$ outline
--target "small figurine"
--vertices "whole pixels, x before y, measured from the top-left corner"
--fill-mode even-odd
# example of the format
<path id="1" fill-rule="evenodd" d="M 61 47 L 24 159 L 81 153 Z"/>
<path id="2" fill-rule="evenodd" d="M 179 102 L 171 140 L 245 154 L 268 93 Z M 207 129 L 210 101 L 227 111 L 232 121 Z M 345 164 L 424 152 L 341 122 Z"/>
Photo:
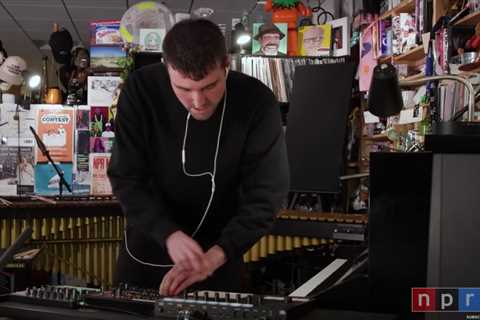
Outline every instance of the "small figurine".
<path id="1" fill-rule="evenodd" d="M 272 23 L 288 23 L 288 34 L 287 38 L 288 46 L 287 53 L 289 56 L 293 56 L 298 55 L 297 26 L 297 21 L 299 17 L 304 16 L 311 16 L 312 12 L 310 8 L 304 5 L 301 1 L 297 0 L 267 0 L 264 8 L 266 12 L 272 11 Z"/>

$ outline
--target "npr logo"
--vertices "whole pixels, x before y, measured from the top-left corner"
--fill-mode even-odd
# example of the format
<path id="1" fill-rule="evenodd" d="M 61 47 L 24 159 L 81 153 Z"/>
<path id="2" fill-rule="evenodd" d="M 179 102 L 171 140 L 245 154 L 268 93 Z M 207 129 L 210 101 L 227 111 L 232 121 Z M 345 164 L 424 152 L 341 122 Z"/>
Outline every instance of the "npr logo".
<path id="1" fill-rule="evenodd" d="M 480 288 L 412 288 L 412 312 L 480 312 Z"/>

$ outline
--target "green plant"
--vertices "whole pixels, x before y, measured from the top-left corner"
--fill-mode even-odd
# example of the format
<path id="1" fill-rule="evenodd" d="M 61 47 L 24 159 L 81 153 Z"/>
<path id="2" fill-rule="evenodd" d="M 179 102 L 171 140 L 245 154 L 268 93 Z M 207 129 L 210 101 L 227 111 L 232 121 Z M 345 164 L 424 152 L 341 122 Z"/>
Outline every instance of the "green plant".
<path id="1" fill-rule="evenodd" d="M 117 61 L 117 63 L 122 70 L 120 75 L 121 79 L 125 82 L 128 77 L 129 73 L 133 71 L 135 66 L 134 65 L 134 57 L 137 52 L 138 52 L 138 48 L 136 47 L 126 47 L 125 49 L 127 52 L 126 56 L 121 58 Z"/>
<path id="2" fill-rule="evenodd" d="M 272 1 L 274 9 L 275 8 L 281 8 L 279 9 L 286 8 L 290 8 L 298 6 L 296 5 L 301 1 L 297 0 L 274 0 Z"/>

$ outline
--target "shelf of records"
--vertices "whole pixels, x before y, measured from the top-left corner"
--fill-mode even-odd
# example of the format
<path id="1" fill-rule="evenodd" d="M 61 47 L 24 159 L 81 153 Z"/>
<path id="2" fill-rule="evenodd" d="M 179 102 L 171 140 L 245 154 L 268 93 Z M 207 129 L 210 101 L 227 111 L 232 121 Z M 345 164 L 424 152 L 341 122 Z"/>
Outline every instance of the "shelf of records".
<path id="1" fill-rule="evenodd" d="M 63 172 L 66 180 L 75 195 L 111 195 L 111 188 L 106 172 L 115 135 L 114 119 L 116 112 L 116 106 L 114 102 L 118 97 L 121 80 L 119 77 L 88 77 L 88 105 L 76 106 L 52 105 L 45 104 L 31 105 L 29 111 L 16 104 L 0 104 L 0 196 L 26 194 L 49 195 L 59 195 L 59 177 L 55 170 L 37 146 L 30 127 L 34 129 L 49 151 L 50 156 Z M 63 194 L 68 194 L 64 187 Z"/>
<path id="2" fill-rule="evenodd" d="M 347 57 L 320 57 L 316 58 L 308 57 L 291 57 L 287 58 L 271 57 L 263 57 L 251 55 L 252 56 L 242 56 L 240 63 L 240 71 L 244 73 L 260 80 L 273 91 L 279 102 L 289 102 L 292 92 L 294 83 L 294 71 L 297 66 L 325 64 L 342 63 L 347 62 Z"/>

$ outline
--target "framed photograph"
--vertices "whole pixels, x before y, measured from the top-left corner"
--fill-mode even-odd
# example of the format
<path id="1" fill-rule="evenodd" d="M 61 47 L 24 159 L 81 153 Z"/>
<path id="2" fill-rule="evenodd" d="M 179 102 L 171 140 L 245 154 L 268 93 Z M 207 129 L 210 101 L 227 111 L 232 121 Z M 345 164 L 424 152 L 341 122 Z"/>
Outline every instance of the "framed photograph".
<path id="1" fill-rule="evenodd" d="M 329 23 L 332 27 L 332 40 L 333 56 L 337 57 L 340 56 L 345 56 L 350 55 L 350 27 L 348 17 L 344 17 L 342 18 L 330 21 Z"/>
<path id="2" fill-rule="evenodd" d="M 121 47 L 117 46 L 90 46 L 90 66 L 93 70 L 98 71 L 116 71 L 121 70 L 119 63 L 121 59 L 126 57 L 126 53 Z"/>
<path id="3" fill-rule="evenodd" d="M 298 38 L 299 52 L 301 56 L 310 56 L 314 57 L 319 56 L 328 56 L 331 54 L 332 34 L 332 26 L 328 24 L 324 24 L 320 25 L 304 26 L 300 27 L 298 33 Z"/>
<path id="4" fill-rule="evenodd" d="M 288 23 L 272 23 L 268 22 L 266 23 L 253 23 L 253 30 L 252 54 L 255 55 L 278 56 L 287 56 L 287 43 Z"/>
<path id="5" fill-rule="evenodd" d="M 163 40 L 166 34 L 165 29 L 157 28 L 159 29 L 145 29 L 141 28 L 139 37 L 140 39 L 140 45 L 141 51 L 152 52 L 162 52 L 162 48 Z"/>

